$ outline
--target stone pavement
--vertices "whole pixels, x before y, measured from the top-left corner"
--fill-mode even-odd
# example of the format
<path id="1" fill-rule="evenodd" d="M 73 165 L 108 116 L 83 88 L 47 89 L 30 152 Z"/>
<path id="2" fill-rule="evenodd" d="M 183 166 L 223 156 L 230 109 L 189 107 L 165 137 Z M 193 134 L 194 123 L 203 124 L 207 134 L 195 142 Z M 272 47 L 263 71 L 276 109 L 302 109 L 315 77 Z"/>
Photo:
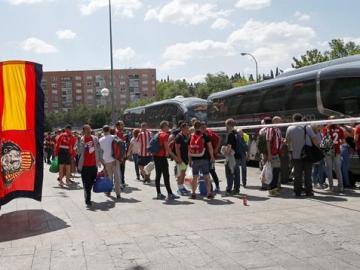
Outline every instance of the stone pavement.
<path id="1" fill-rule="evenodd" d="M 254 168 L 249 169 L 249 186 L 240 192 L 248 194 L 249 206 L 243 206 L 241 198 L 216 196 L 212 201 L 199 199 L 194 201 L 184 198 L 170 203 L 154 200 L 156 187 L 144 185 L 134 179 L 133 164 L 127 163 L 126 180 L 130 187 L 122 194 L 123 198 L 119 203 L 101 194 L 93 194 L 94 208 L 88 211 L 84 204 L 82 186 L 72 189 L 64 189 L 57 186 L 56 176 L 47 172 L 47 165 L 44 182 L 43 199 L 41 203 L 27 199 L 17 199 L 6 205 L 0 210 L 0 269 L 38 270 L 47 269 L 102 269 L 268 269 L 360 269 L 360 192 L 347 191 L 346 196 L 335 196 L 324 192 L 311 199 L 294 199 L 289 186 L 284 188 L 284 196 L 280 198 L 269 198 L 266 193 L 258 190 L 258 170 Z M 223 166 L 219 163 L 217 170 L 221 179 L 225 180 Z M 173 176 L 171 180 L 175 191 L 175 181 Z M 220 186 L 225 188 L 225 181 Z"/>

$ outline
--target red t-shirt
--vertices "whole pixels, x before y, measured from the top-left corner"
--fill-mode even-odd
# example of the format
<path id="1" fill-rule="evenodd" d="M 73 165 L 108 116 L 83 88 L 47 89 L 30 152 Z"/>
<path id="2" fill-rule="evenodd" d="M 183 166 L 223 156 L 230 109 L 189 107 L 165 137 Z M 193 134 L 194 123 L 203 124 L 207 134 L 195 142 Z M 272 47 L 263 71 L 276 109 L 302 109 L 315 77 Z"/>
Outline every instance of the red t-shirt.
<path id="1" fill-rule="evenodd" d="M 211 141 L 212 146 L 214 150 L 215 150 L 215 149 L 219 143 L 220 139 L 220 137 L 212 130 L 208 128 L 207 129 L 207 134 Z"/>
<path id="2" fill-rule="evenodd" d="M 282 155 L 283 145 L 282 138 L 282 134 L 280 129 L 278 128 L 266 128 L 266 141 L 270 142 L 271 148 L 271 155 Z"/>
<path id="3" fill-rule="evenodd" d="M 116 130 L 116 134 L 121 140 L 125 141 L 125 137 L 122 131 L 117 129 Z"/>
<path id="4" fill-rule="evenodd" d="M 164 146 L 165 142 L 168 142 L 169 138 L 169 134 L 165 132 L 161 131 L 160 130 L 159 135 L 160 151 L 154 156 L 161 157 L 167 157 L 168 153 L 166 151 Z"/>
<path id="5" fill-rule="evenodd" d="M 329 127 L 324 128 L 322 132 L 324 137 L 325 135 L 326 137 L 328 131 L 330 135 L 332 140 L 333 140 L 333 144 L 335 149 L 335 153 L 338 154 L 340 154 L 340 147 L 343 142 L 345 138 L 344 131 L 339 127 L 333 127 L 327 126 Z"/>
<path id="6" fill-rule="evenodd" d="M 358 135 L 359 137 L 357 141 L 355 141 L 356 145 L 356 149 L 359 150 L 360 150 L 360 125 L 358 125 L 357 127 L 356 125 L 355 131 L 355 135 Z"/>
<path id="7" fill-rule="evenodd" d="M 90 136 L 85 136 L 84 139 L 85 145 L 84 162 L 83 166 L 86 167 L 91 167 L 96 166 L 95 146 L 94 143 L 93 138 Z"/>

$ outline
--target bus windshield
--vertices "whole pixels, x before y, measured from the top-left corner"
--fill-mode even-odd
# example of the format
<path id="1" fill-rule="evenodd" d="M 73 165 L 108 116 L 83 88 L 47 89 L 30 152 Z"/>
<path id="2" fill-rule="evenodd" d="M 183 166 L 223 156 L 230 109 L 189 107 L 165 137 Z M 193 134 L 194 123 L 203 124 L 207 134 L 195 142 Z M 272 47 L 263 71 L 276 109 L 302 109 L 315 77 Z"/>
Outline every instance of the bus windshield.
<path id="1" fill-rule="evenodd" d="M 200 105 L 195 105 L 191 107 L 188 109 L 189 119 L 194 118 L 194 117 L 201 121 L 207 121 L 207 105 L 203 104 L 198 104 Z"/>
<path id="2" fill-rule="evenodd" d="M 321 82 L 321 97 L 325 108 L 351 116 L 355 116 L 359 115 L 360 101 L 360 77 L 353 77 L 351 78 L 338 78 L 323 80 Z"/>

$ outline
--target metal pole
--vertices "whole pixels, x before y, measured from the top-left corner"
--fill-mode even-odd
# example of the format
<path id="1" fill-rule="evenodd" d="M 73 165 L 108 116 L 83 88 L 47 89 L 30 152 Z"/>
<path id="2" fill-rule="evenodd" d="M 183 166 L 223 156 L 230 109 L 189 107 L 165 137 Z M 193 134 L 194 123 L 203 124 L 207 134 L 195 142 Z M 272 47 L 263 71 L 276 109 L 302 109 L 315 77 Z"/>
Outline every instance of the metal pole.
<path id="1" fill-rule="evenodd" d="M 258 63 L 254 55 L 253 55 L 249 53 L 241 53 L 242 56 L 247 55 L 248 55 L 255 61 L 256 69 L 256 82 L 259 82 L 259 74 L 258 67 Z"/>
<path id="2" fill-rule="evenodd" d="M 110 35 L 110 51 L 111 69 L 111 85 L 110 89 L 111 93 L 111 118 L 112 124 L 115 124 L 114 105 L 114 76 L 113 57 L 113 51 L 112 32 L 112 17 L 111 4 L 111 0 L 109 0 L 109 17 Z"/>

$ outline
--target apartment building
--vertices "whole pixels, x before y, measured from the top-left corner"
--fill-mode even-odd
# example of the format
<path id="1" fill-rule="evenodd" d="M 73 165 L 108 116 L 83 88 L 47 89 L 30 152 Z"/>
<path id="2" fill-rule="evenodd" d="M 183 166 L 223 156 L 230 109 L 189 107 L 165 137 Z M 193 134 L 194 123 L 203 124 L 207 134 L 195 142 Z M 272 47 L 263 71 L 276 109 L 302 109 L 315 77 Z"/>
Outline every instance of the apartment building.
<path id="1" fill-rule="evenodd" d="M 91 108 L 102 106 L 111 106 L 112 94 L 106 97 L 101 95 L 101 89 L 106 88 L 111 89 L 111 74 L 110 70 L 88 70 L 86 71 L 58 71 L 44 72 L 42 83 L 43 90 L 45 94 L 45 112 L 65 112 L 77 106 L 84 105 Z M 114 103 L 116 109 L 125 109 L 130 102 L 138 100 L 142 98 L 152 97 L 156 95 L 156 69 L 116 69 L 114 72 Z"/>

